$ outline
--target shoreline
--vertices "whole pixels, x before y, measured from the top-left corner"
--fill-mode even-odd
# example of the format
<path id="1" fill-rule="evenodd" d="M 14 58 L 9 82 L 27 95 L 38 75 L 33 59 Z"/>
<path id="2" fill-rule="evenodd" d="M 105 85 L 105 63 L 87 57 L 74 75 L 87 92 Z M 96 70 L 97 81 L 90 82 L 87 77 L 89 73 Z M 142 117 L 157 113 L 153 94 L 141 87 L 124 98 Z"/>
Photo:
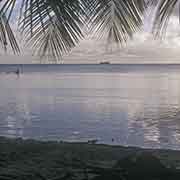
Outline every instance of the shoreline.
<path id="1" fill-rule="evenodd" d="M 112 175 L 111 179 L 116 179 L 111 173 L 118 171 L 118 177 L 123 172 L 119 172 L 119 168 L 115 168 L 118 164 L 122 162 L 126 162 L 128 168 L 132 166 L 128 165 L 133 163 L 135 158 L 137 163 L 143 160 L 143 166 L 139 169 L 145 168 L 146 165 L 148 165 L 148 172 L 153 170 L 154 166 L 157 166 L 156 169 L 164 167 L 165 171 L 163 172 L 170 172 L 170 170 L 176 174 L 180 175 L 180 151 L 173 150 L 153 149 L 144 149 L 136 147 L 131 147 L 115 146 L 99 144 L 77 143 L 62 142 L 48 141 L 49 142 L 32 140 L 15 139 L 11 139 L 3 137 L 0 137 L 0 179 L 4 178 L 6 180 L 10 180 L 12 177 L 18 180 L 27 175 L 27 180 L 30 179 L 29 176 L 34 176 L 33 180 L 43 179 L 43 177 L 47 177 L 52 180 L 55 176 L 59 177 L 65 173 L 74 173 L 79 176 L 75 179 L 81 180 L 84 175 L 84 168 L 86 167 L 88 170 L 88 176 L 90 180 L 94 180 L 98 176 L 102 175 L 101 172 L 107 172 Z M 92 175 L 89 171 L 95 171 L 97 175 Z M 128 172 L 134 168 L 129 168 L 125 170 Z M 121 171 L 124 167 L 120 166 Z M 136 164 L 132 167 L 138 167 Z M 135 172 L 139 170 L 136 168 Z M 104 180 L 105 178 L 99 178 Z M 126 179 L 131 179 L 130 177 Z"/>
<path id="2" fill-rule="evenodd" d="M 136 63 L 126 63 L 128 62 L 120 63 L 114 63 L 109 61 L 109 64 L 101 64 L 101 62 L 97 63 L 73 63 L 75 64 L 71 63 L 58 63 L 60 64 L 52 63 L 23 63 L 25 64 L 21 63 L 0 63 L 0 65 L 5 66 L 29 66 L 33 65 L 46 66 L 92 66 L 96 65 L 101 66 L 113 66 L 120 65 L 118 66 L 122 65 L 123 66 L 128 65 L 137 66 L 135 65 L 140 66 L 145 66 L 143 65 L 152 66 L 163 66 L 161 65 L 170 66 L 174 66 L 178 65 L 179 67 L 180 63 L 179 62 L 175 63 L 167 62 L 163 63 L 157 62 L 153 63 L 155 62 Z"/>

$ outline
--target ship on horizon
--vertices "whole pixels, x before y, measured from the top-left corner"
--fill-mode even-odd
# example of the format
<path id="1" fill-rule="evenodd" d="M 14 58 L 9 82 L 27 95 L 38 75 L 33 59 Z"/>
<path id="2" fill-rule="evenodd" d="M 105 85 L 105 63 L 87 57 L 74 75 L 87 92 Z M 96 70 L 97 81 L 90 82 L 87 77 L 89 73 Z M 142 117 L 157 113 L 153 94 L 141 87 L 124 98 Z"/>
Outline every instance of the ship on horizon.
<path id="1" fill-rule="evenodd" d="M 103 61 L 98 64 L 102 64 L 105 65 L 106 64 L 107 65 L 111 63 L 108 61 Z"/>

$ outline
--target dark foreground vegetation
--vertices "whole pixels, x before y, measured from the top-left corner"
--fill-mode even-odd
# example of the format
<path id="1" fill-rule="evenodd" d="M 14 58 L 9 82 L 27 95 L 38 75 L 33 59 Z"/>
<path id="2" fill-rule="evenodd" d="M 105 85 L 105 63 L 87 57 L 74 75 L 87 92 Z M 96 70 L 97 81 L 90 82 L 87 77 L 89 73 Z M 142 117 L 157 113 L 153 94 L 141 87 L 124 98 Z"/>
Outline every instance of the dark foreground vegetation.
<path id="1" fill-rule="evenodd" d="M 0 140 L 0 179 L 5 180 L 89 180 L 139 180 L 180 180 L 180 170 L 177 169 L 180 167 L 180 152 L 169 150 L 155 150 L 126 147 L 116 146 L 100 145 L 84 143 L 46 142 L 42 142 L 31 140 L 13 139 L 9 139 L 1 137 Z"/>

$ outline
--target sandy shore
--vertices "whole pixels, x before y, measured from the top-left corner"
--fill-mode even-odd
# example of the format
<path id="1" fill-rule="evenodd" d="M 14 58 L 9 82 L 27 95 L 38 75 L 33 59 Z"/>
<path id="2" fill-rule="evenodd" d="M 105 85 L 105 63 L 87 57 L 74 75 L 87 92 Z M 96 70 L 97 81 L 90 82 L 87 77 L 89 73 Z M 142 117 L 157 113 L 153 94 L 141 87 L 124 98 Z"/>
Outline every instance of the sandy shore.
<path id="1" fill-rule="evenodd" d="M 11 139 L 0 137 L 0 179 L 6 180 L 17 179 L 31 179 L 36 180 L 42 179 L 46 180 L 75 179 L 81 180 L 82 179 L 90 179 L 94 180 L 103 179 L 152 179 L 156 178 L 161 179 L 179 179 L 180 171 L 178 170 L 180 166 L 180 151 L 166 150 L 162 150 L 144 149 L 132 147 L 113 146 L 105 145 L 100 145 L 84 143 L 49 142 L 43 142 L 31 140 Z"/>

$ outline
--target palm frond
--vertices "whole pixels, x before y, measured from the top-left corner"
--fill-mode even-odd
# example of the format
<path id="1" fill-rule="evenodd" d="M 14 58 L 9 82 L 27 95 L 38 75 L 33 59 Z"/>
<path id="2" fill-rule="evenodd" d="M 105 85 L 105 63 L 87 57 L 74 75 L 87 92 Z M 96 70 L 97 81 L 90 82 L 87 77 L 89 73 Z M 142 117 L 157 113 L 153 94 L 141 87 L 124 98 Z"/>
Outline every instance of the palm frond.
<path id="1" fill-rule="evenodd" d="M 84 23 L 83 21 L 84 19 L 82 16 L 84 10 L 82 5 L 79 0 L 71 0 L 73 1 L 65 0 L 61 1 L 57 0 L 46 0 L 48 1 L 40 0 L 25 0 L 21 9 L 22 11 L 22 19 L 20 23 L 20 28 L 25 33 L 26 39 L 34 50 L 35 54 L 42 55 L 40 56 L 46 55 L 51 56 L 57 59 L 61 55 L 71 50 L 79 41 L 83 36 L 82 27 Z"/>
<path id="2" fill-rule="evenodd" d="M 41 27 L 37 28 L 34 32 L 34 33 L 33 37 L 29 37 L 29 39 L 27 39 L 28 44 L 33 48 L 33 54 L 36 55 L 40 56 L 41 58 L 46 57 L 50 57 L 48 58 L 53 59 L 53 57 L 55 61 L 61 57 L 63 53 L 66 53 L 70 51 L 73 46 L 74 48 L 75 44 L 71 36 L 66 31 L 56 18 L 56 16 L 53 16 L 51 20 L 50 19 L 45 22 L 43 26 L 43 28 L 44 30 L 42 34 L 42 30 Z"/>
<path id="3" fill-rule="evenodd" d="M 93 10 L 91 14 L 92 30 L 96 32 L 101 36 L 106 36 L 109 42 L 122 43 L 126 41 L 130 38 L 131 38 L 134 33 L 140 28 L 142 24 L 142 20 L 143 16 L 142 15 L 144 11 L 146 3 L 142 0 L 94 0 L 96 8 Z"/>
<path id="4" fill-rule="evenodd" d="M 21 31 L 24 35 L 28 43 L 33 49 L 35 54 L 42 56 L 47 55 L 55 57 L 56 59 L 64 53 L 68 52 L 84 37 L 83 30 L 86 24 L 92 32 L 96 32 L 100 36 L 107 36 L 108 42 L 123 43 L 133 36 L 133 33 L 137 31 L 142 26 L 143 15 L 146 5 L 146 0 L 19 0 L 21 1 L 19 25 Z M 0 0 L 1 8 L 0 13 L 6 16 L 8 23 L 14 9 L 17 0 Z M 13 43 L 17 45 L 14 37 Z M 13 45 L 12 40 L 10 45 Z"/>
<path id="5" fill-rule="evenodd" d="M 12 14 L 15 4 L 16 0 L 5 0 L 7 1 L 2 1 L 0 2 L 1 7 L 0 12 L 0 42 L 4 50 L 6 51 L 9 43 L 14 53 L 19 53 L 20 51 L 20 49 L 15 37 L 15 36 L 10 25 L 9 20 Z"/>
<path id="6" fill-rule="evenodd" d="M 107 35 L 108 42 L 122 43 L 132 36 L 134 32 L 138 30 L 142 24 L 142 14 L 145 8 L 146 4 L 144 0 L 83 0 L 46 0 L 48 1 L 40 0 L 24 0 L 23 20 L 21 22 L 21 27 L 25 32 L 26 38 L 31 39 L 30 43 L 34 39 L 36 44 L 32 43 L 33 47 L 39 47 L 40 53 L 36 54 L 47 54 L 46 49 L 52 56 L 56 55 L 56 56 L 68 51 L 76 45 L 83 36 L 83 27 L 88 23 L 90 24 L 91 30 L 97 32 L 100 36 Z M 34 51 L 37 52 L 37 49 Z"/>
<path id="7" fill-rule="evenodd" d="M 160 0 L 157 4 L 157 8 L 155 17 L 153 31 L 156 37 L 157 36 L 163 36 L 165 34 L 168 23 L 169 20 L 176 6 L 179 2 L 178 0 Z M 154 1 L 156 0 L 151 0 Z"/>

